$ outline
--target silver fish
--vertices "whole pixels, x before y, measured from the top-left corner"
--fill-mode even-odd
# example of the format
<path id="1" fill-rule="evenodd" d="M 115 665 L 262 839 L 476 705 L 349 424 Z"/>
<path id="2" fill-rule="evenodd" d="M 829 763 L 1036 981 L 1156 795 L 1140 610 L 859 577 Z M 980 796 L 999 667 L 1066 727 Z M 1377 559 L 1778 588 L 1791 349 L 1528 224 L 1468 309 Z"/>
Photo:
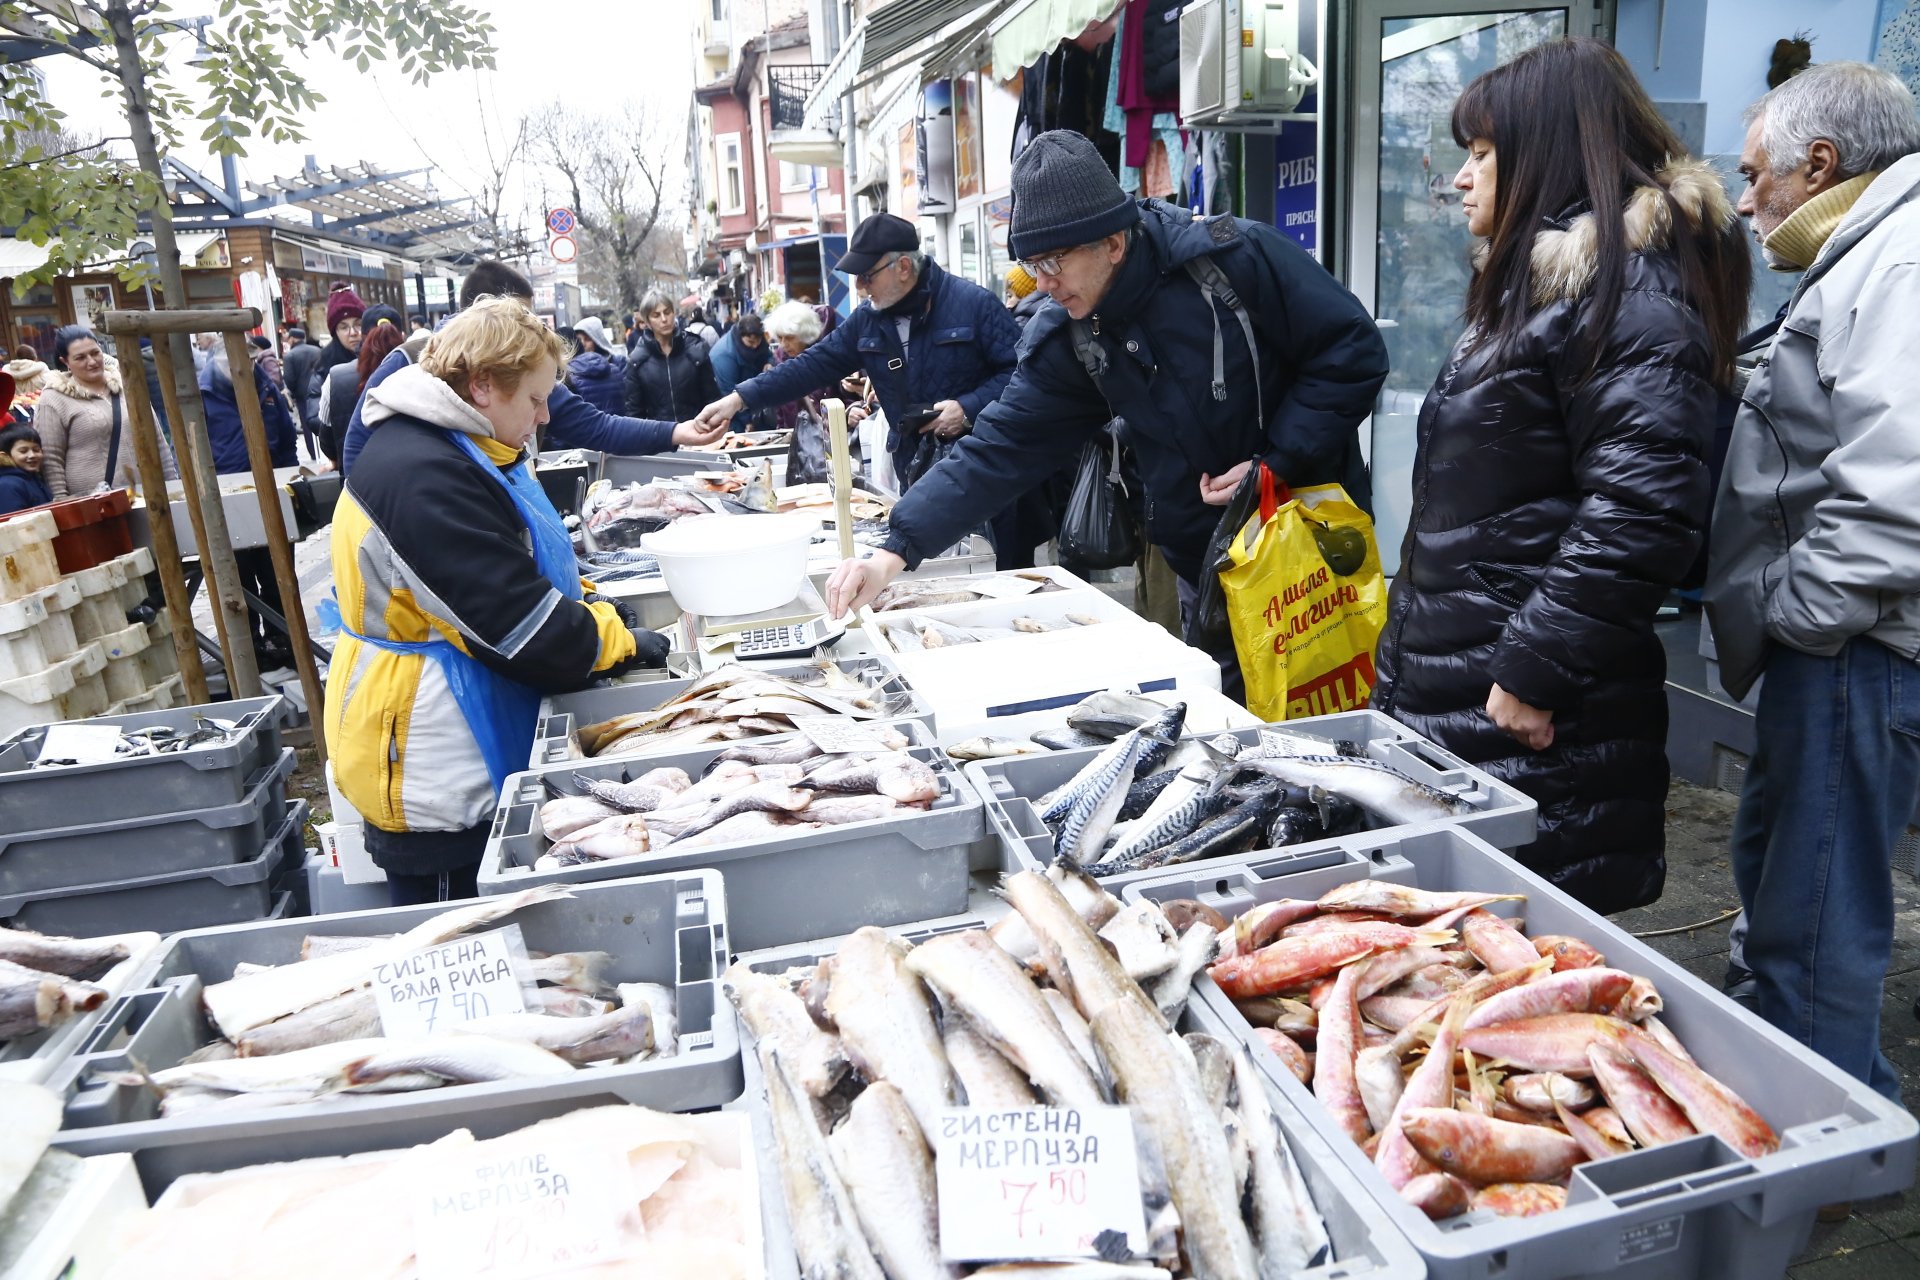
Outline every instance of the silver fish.
<path id="1" fill-rule="evenodd" d="M 78 981 L 88 982 L 98 978 L 131 955 L 129 947 L 118 939 L 80 939 L 42 934 L 26 929 L 0 926 L 0 959 L 31 969 Z"/>
<path id="2" fill-rule="evenodd" d="M 839 1172 L 808 1093 L 790 1075 L 779 1047 L 763 1039 L 755 1045 L 766 1084 L 769 1114 L 792 1238 L 802 1280 L 887 1280 L 861 1229 L 853 1198 Z"/>
<path id="3" fill-rule="evenodd" d="M 875 793 L 902 803 L 922 803 L 937 800 L 941 792 L 938 777 L 930 765 L 903 751 L 883 755 L 839 757 L 830 764 L 811 769 L 801 785 L 818 790 L 852 793 Z"/>
<path id="4" fill-rule="evenodd" d="M 1084 863 L 1104 846 L 1138 767 L 1146 741 L 1141 735 L 1133 734 L 1116 744 L 1117 750 L 1100 772 L 1086 782 L 1077 794 L 1073 804 L 1059 819 L 1055 829 L 1054 853 Z"/>
<path id="5" fill-rule="evenodd" d="M 1046 754 L 1046 749 L 1038 744 L 988 736 L 977 736 L 947 748 L 947 755 L 956 760 L 969 761 Z"/>
<path id="6" fill-rule="evenodd" d="M 1297 787 L 1318 787 L 1353 802 L 1390 824 L 1406 824 L 1457 816 L 1472 811 L 1472 806 L 1460 797 L 1428 785 L 1375 760 L 1340 756 L 1242 756 L 1238 763 Z"/>
<path id="7" fill-rule="evenodd" d="M 1147 994 L 1170 1024 L 1177 1023 L 1190 995 L 1193 984 L 1199 973 L 1212 963 L 1219 948 L 1217 932 L 1209 925 L 1196 921 L 1180 935 L 1174 964 L 1163 973 L 1147 980 L 1143 985 Z"/>
<path id="8" fill-rule="evenodd" d="M 477 1020 L 454 1028 L 454 1035 L 476 1034 L 531 1043 L 577 1066 L 598 1061 L 618 1061 L 649 1052 L 654 1046 L 652 1019 L 647 1007 L 619 1009 L 596 1017 L 580 1018 L 553 1017 L 535 1013 L 507 1014 Z"/>
<path id="9" fill-rule="evenodd" d="M 1127 831 L 1126 835 L 1098 857 L 1097 863 L 1124 862 L 1136 855 L 1161 846 L 1189 832 L 1205 818 L 1217 803 L 1210 785 L 1220 770 L 1212 765 L 1191 765 L 1181 771 Z"/>
<path id="10" fill-rule="evenodd" d="M 281 1054 L 316 1045 L 377 1037 L 382 1033 L 377 1002 L 371 990 L 362 989 L 325 1000 L 242 1034 L 234 1042 L 239 1057 L 251 1057 Z"/>
<path id="11" fill-rule="evenodd" d="M 1070 1000 L 1057 988 L 1045 987 L 1039 990 L 1061 1029 L 1096 1079 L 1100 1078 L 1102 1070 L 1087 1024 Z"/>
<path id="12" fill-rule="evenodd" d="M 372 1042 L 373 1048 L 344 1065 L 343 1074 L 347 1084 L 362 1084 L 395 1075 L 422 1073 L 439 1077 L 454 1084 L 570 1074 L 575 1069 L 563 1058 L 529 1041 L 503 1039 L 480 1034 L 454 1034 L 406 1040 L 383 1040 Z"/>
<path id="13" fill-rule="evenodd" d="M 943 1047 L 968 1107 L 998 1109 L 1033 1106 L 1037 1098 L 1025 1075 L 971 1027 L 965 1018 L 956 1014 L 945 1019 L 942 1028 Z"/>
<path id="14" fill-rule="evenodd" d="M 843 1042 L 814 1023 L 801 1000 L 784 982 L 735 962 L 723 976 L 723 988 L 756 1040 L 779 1053 L 795 1081 L 809 1096 L 817 1098 L 829 1093 L 846 1073 L 849 1065 Z"/>
<path id="15" fill-rule="evenodd" d="M 1057 859 L 1044 873 L 1060 890 L 1074 910 L 1095 930 L 1104 926 L 1121 908 L 1121 901 L 1070 861 Z M 988 932 L 1000 946 L 1022 964 L 1032 965 L 1040 961 L 1039 943 L 1031 928 L 1018 912 L 1011 912 L 994 923 Z"/>
<path id="16" fill-rule="evenodd" d="M 1066 723 L 1070 728 L 1108 739 L 1114 739 L 1151 721 L 1165 711 L 1165 705 L 1145 697 L 1117 690 L 1108 690 L 1091 695 L 1069 710 Z"/>
<path id="17" fill-rule="evenodd" d="M 1288 1276 L 1331 1260 L 1331 1243 L 1322 1218 L 1315 1208 L 1291 1150 L 1286 1133 L 1272 1107 L 1265 1082 L 1254 1067 L 1243 1045 L 1234 1045 L 1231 1053 L 1236 1095 L 1235 1107 L 1248 1142 L 1251 1166 L 1249 1184 L 1250 1223 L 1262 1277 Z"/>
<path id="18" fill-rule="evenodd" d="M 1135 981 L 1128 977 L 1118 961 L 1050 879 L 1029 871 L 1005 877 L 1002 892 L 1012 906 L 1026 919 L 1039 942 L 1042 963 L 1056 986 L 1067 994 L 1088 1021 L 1107 1004 L 1122 1000 L 1139 1005 L 1157 1025 L 1163 1020 Z"/>
<path id="19" fill-rule="evenodd" d="M 882 819 L 900 814 L 905 806 L 884 795 L 827 795 L 815 795 L 803 812 L 809 820 L 828 825 L 840 825 Z"/>
<path id="20" fill-rule="evenodd" d="M 912 948 L 870 925 L 846 937 L 832 958 L 823 1005 L 852 1062 L 869 1081 L 887 1081 L 901 1092 L 924 1132 L 935 1133 L 940 1108 L 954 1104 L 954 1082 L 928 996 L 918 977 L 907 970 L 906 959 Z"/>
<path id="21" fill-rule="evenodd" d="M 871 1082 L 853 1102 L 846 1120 L 826 1140 L 834 1162 L 848 1190 L 868 1242 L 891 1280 L 945 1280 L 959 1273 L 942 1261 L 938 1233 L 936 1188 L 932 1153 L 906 1097 L 888 1081 Z"/>
<path id="22" fill-rule="evenodd" d="M 583 794 L 620 812 L 631 813 L 646 813 L 658 808 L 679 792 L 675 789 L 634 781 L 623 781 L 612 778 L 598 778 L 577 771 L 572 774 L 572 782 Z"/>
<path id="23" fill-rule="evenodd" d="M 1055 1105 L 1088 1106 L 1104 1104 L 1102 1092 L 1031 981 L 1012 958 L 1002 951 L 983 930 L 969 930 L 932 937 L 914 948 L 907 957 L 907 967 L 938 990 L 949 1005 L 966 1017 L 976 1031 L 1026 1074 Z"/>

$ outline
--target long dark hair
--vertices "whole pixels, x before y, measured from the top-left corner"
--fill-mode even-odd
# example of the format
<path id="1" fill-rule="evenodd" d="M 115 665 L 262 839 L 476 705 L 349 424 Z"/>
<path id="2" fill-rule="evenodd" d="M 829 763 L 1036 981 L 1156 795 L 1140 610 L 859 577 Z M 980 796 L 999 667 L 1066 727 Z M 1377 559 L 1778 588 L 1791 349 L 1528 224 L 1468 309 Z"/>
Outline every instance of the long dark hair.
<path id="1" fill-rule="evenodd" d="M 1695 228 L 1657 177 L 1664 168 L 1688 154 L 1619 53 L 1597 38 L 1579 37 L 1539 45 L 1471 81 L 1455 104 L 1451 120 L 1453 137 L 1465 149 L 1477 138 L 1493 142 L 1496 167 L 1494 225 L 1486 259 L 1469 286 L 1465 318 L 1505 356 L 1529 321 L 1533 295 L 1532 249 L 1536 233 L 1554 219 L 1590 210 L 1595 221 L 1597 260 L 1587 334 L 1604 335 L 1611 329 L 1623 293 L 1627 255 L 1625 212 L 1629 195 L 1640 187 L 1654 188 L 1665 198 L 1685 295 L 1701 311 L 1708 330 L 1718 383 L 1728 385 L 1751 285 L 1751 261 L 1737 223 Z"/>

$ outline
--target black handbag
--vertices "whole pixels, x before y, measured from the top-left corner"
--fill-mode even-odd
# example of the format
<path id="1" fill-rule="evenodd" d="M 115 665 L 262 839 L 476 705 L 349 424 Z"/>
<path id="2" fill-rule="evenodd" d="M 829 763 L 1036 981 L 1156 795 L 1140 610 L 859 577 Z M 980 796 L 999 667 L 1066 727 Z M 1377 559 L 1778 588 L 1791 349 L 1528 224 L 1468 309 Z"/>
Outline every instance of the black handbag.
<path id="1" fill-rule="evenodd" d="M 1135 563 L 1142 551 L 1143 539 L 1121 464 L 1121 446 L 1117 435 L 1105 428 L 1084 447 L 1058 535 L 1061 560 L 1075 565 L 1100 570 L 1114 569 Z"/>

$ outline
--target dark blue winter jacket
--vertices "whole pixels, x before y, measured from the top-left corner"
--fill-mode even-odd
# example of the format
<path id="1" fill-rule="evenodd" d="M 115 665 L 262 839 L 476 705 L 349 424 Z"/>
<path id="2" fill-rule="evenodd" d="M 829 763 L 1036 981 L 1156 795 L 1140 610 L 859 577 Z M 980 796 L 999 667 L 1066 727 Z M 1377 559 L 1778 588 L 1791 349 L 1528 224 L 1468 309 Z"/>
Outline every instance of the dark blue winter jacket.
<path id="1" fill-rule="evenodd" d="M 618 416 L 602 410 L 557 381 L 547 403 L 550 417 L 546 431 L 548 448 L 580 448 L 625 455 L 650 455 L 672 450 L 674 423 Z M 370 434 L 362 419 L 365 391 L 356 405 L 342 449 L 341 470 L 348 474 Z M 411 362 L 398 348 L 383 360 L 368 381 L 368 391 Z"/>
<path id="2" fill-rule="evenodd" d="M 38 473 L 29 473 L 9 464 L 0 464 L 0 516 L 51 503 L 53 499 L 50 489 Z"/>
<path id="3" fill-rule="evenodd" d="M 1157 201 L 1140 201 L 1142 220 L 1101 306 L 1089 320 L 1107 368 L 1098 386 L 1075 350 L 1070 315 L 1058 306 L 1040 309 L 1024 329 L 1018 370 L 997 401 L 975 417 L 973 432 L 908 492 L 892 512 L 889 548 L 913 563 L 939 551 L 1076 458 L 1084 444 L 1114 415 L 1123 418 L 1144 486 L 1148 536 L 1182 578 L 1197 583 L 1205 548 L 1222 511 L 1201 501 L 1198 479 L 1261 457 L 1291 486 L 1340 481 L 1362 505 L 1371 502 L 1356 429 L 1371 411 L 1388 368 L 1385 344 L 1361 303 L 1301 249 L 1271 226 L 1223 216 L 1205 220 Z M 1242 326 L 1224 302 L 1210 302 L 1183 264 L 1206 254 L 1221 268 L 1251 319 L 1258 347 L 1258 388 Z M 1216 389 L 1213 368 L 1217 340 L 1225 369 Z"/>
<path id="4" fill-rule="evenodd" d="M 977 422 L 983 410 L 1000 396 L 1013 373 L 1021 332 L 1002 303 L 981 286 L 949 275 L 930 259 L 923 265 L 924 301 L 910 326 L 908 351 L 903 359 L 895 317 L 862 303 L 840 325 L 797 358 L 786 361 L 734 388 L 752 411 L 787 403 L 865 368 L 890 423 L 888 448 L 901 475 L 921 441 L 916 432 L 901 433 L 899 425 L 911 405 L 928 407 L 945 399 L 957 400 L 970 421 Z M 1008 502 L 1046 478 L 1050 471 L 1003 495 Z M 987 512 L 979 519 L 968 521 L 942 548 L 984 523 Z"/>
<path id="5" fill-rule="evenodd" d="M 223 474 L 246 472 L 251 468 L 233 381 L 225 358 L 209 359 L 198 378 L 216 473 Z M 297 432 L 290 412 L 263 369 L 255 364 L 251 370 L 266 429 L 271 464 L 276 468 L 298 465 L 296 448 Z"/>
<path id="6" fill-rule="evenodd" d="M 576 354 L 568 363 L 568 379 L 574 393 L 604 412 L 616 414 L 621 410 L 622 386 L 627 361 L 624 355 L 612 358 L 596 350 Z"/>

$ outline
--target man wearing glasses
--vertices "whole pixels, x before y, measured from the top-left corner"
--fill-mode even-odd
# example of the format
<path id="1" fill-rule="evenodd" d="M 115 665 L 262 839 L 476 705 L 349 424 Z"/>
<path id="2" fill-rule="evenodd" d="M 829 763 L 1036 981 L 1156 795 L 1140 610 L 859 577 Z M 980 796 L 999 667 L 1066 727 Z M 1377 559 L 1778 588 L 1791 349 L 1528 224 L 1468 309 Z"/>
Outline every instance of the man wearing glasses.
<path id="1" fill-rule="evenodd" d="M 998 299 L 982 287 L 946 273 L 920 251 L 915 224 L 892 214 L 867 217 L 857 228 L 834 270 L 851 275 L 866 304 L 802 354 L 737 385 L 731 393 L 705 408 L 695 421 L 710 426 L 729 422 L 737 414 L 785 404 L 864 369 L 887 416 L 895 474 L 906 480 L 916 454 L 965 435 L 976 416 L 1001 393 L 1014 369 L 1020 331 Z M 946 546 L 983 524 L 998 505 L 956 532 Z"/>
<path id="2" fill-rule="evenodd" d="M 842 563 L 829 585 L 828 605 L 836 615 L 870 601 L 890 580 L 1065 465 L 1112 417 L 1122 418 L 1144 482 L 1148 539 L 1161 549 L 1179 580 L 1184 613 L 1198 588 L 1204 553 L 1223 506 L 1257 458 L 1291 486 L 1341 482 L 1359 503 L 1370 506 L 1370 490 L 1357 436 L 1387 372 L 1387 349 L 1366 310 L 1311 257 L 1269 225 L 1223 216 L 1203 219 L 1158 201 L 1128 198 L 1091 142 L 1075 132 L 1054 130 L 1036 137 L 1013 163 L 1010 247 L 1058 306 L 1043 308 L 1027 325 L 1018 370 L 996 402 L 974 418 L 973 433 L 894 507 L 886 549 L 869 560 Z M 1228 684 L 1238 672 L 1230 653 L 1219 655 Z"/>

